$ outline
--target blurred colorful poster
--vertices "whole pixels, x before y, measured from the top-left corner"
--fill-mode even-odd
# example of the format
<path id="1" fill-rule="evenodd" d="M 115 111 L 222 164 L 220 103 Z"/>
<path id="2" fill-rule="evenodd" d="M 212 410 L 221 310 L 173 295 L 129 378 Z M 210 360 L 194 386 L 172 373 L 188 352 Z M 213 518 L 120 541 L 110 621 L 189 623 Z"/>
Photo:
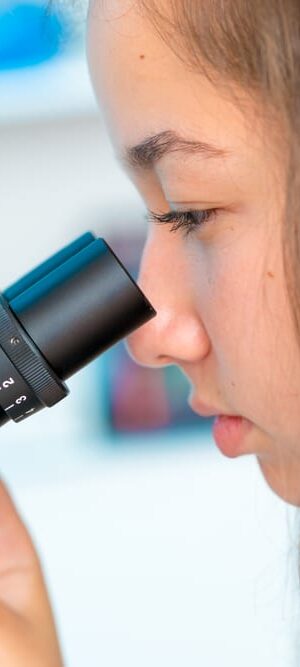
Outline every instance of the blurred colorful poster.
<path id="1" fill-rule="evenodd" d="M 115 432 L 125 432 L 130 433 L 178 427 L 192 427 L 200 428 L 207 419 L 202 419 L 191 410 L 187 402 L 189 387 L 188 382 L 179 369 L 175 366 L 168 366 L 162 369 L 149 369 L 138 365 L 129 356 L 123 342 L 120 342 L 104 354 L 101 365 L 102 387 L 101 393 L 105 398 L 105 413 L 108 427 Z"/>

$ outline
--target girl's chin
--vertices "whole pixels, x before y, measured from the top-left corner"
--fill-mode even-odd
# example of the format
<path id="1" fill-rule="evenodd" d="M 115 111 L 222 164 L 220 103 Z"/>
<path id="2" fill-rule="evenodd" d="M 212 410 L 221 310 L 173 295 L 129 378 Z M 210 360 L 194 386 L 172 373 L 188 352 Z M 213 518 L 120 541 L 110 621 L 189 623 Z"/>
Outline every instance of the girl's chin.
<path id="1" fill-rule="evenodd" d="M 289 504 L 300 508 L 300 486 L 299 482 L 300 476 L 300 461 L 292 461 L 284 462 L 282 459 L 275 461 L 263 456 L 257 455 L 257 460 L 261 471 L 266 482 L 271 490 L 280 498 Z"/>

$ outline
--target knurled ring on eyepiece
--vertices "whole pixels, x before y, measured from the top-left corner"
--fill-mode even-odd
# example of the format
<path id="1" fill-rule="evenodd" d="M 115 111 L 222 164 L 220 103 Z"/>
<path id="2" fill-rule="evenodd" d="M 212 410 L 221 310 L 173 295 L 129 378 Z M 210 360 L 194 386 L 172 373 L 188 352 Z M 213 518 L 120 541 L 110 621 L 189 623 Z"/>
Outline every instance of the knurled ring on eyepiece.
<path id="1" fill-rule="evenodd" d="M 50 407 L 55 404 L 68 395 L 69 389 L 62 380 L 60 380 L 20 323 L 13 312 L 10 308 L 8 303 L 0 292 L 0 344 L 8 356 L 15 365 L 26 381 L 37 395 L 39 399 L 45 406 Z"/>

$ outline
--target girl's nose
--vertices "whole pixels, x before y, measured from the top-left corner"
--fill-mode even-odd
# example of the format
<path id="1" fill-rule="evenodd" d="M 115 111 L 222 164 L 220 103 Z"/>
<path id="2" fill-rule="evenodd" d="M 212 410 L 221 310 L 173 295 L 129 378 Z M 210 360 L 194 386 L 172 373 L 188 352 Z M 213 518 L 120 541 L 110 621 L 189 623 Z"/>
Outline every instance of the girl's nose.
<path id="1" fill-rule="evenodd" d="M 129 353 L 133 360 L 144 366 L 157 367 L 169 364 L 194 363 L 201 361 L 209 352 L 210 342 L 199 313 L 194 303 L 195 299 L 192 288 L 190 270 L 176 249 L 176 243 L 171 243 L 165 236 L 162 243 L 155 242 L 155 232 L 152 237 L 148 239 L 143 251 L 138 280 L 139 285 L 156 310 L 157 315 L 126 338 L 126 345 Z"/>

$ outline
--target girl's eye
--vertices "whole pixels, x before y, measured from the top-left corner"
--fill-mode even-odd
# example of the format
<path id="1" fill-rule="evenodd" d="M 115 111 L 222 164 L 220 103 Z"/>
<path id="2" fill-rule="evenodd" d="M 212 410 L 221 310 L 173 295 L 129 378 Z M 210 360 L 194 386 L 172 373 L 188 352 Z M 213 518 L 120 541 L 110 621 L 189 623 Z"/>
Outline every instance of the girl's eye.
<path id="1" fill-rule="evenodd" d="M 148 221 L 152 221 L 156 224 L 172 224 L 170 231 L 176 231 L 179 229 L 183 229 L 184 231 L 183 235 L 186 236 L 195 231 L 200 227 L 212 222 L 218 211 L 218 209 L 212 208 L 212 209 L 180 211 L 172 211 L 161 214 L 148 210 L 147 217 Z"/>

